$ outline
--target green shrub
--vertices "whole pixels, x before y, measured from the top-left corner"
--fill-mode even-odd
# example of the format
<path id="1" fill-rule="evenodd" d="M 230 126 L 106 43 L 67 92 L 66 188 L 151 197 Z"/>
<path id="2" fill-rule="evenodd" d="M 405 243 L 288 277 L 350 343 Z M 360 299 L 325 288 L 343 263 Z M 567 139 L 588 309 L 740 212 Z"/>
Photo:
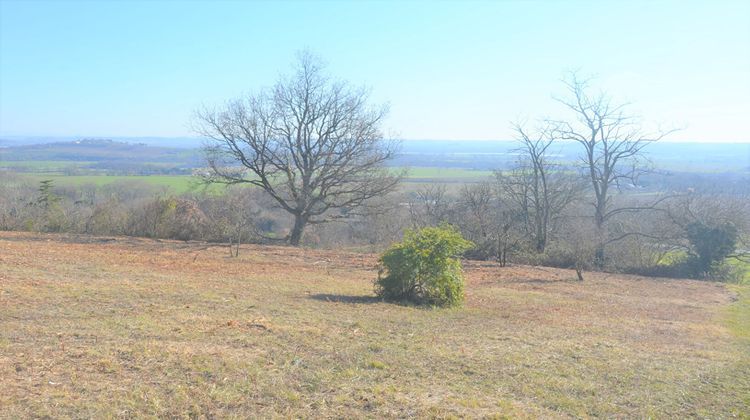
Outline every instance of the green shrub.
<path id="1" fill-rule="evenodd" d="M 464 283 L 461 265 L 458 257 L 464 252 L 472 248 L 473 244 L 463 238 L 457 229 L 448 225 L 406 231 L 402 242 L 393 245 L 380 258 L 380 269 L 376 286 L 376 293 L 385 300 L 403 301 L 440 306 L 457 306 L 463 302 L 463 287 Z"/>
<path id="2" fill-rule="evenodd" d="M 729 224 L 725 224 L 717 226 L 709 226 L 699 222 L 695 222 L 687 226 L 687 235 L 691 245 L 691 252 L 688 260 L 688 264 L 693 275 L 699 277 L 722 277 L 715 275 L 720 274 L 721 262 L 734 251 L 738 240 L 738 232 L 736 226 Z"/>

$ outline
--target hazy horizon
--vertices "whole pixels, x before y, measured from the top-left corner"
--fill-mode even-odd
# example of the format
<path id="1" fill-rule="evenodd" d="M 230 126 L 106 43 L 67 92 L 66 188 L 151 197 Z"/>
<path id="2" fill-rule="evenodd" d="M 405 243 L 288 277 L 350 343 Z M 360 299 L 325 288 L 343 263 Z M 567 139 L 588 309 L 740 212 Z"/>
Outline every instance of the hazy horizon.
<path id="1" fill-rule="evenodd" d="M 45 140 L 38 144 L 57 142 L 69 142 L 81 140 L 109 140 L 130 143 L 145 141 L 151 145 L 157 145 L 160 140 L 172 144 L 179 141 L 188 141 L 196 143 L 209 139 L 198 136 L 147 136 L 118 136 L 96 135 L 70 135 L 56 136 L 34 135 L 0 135 L 0 147 L 2 147 L 2 140 L 21 141 L 23 145 L 32 145 L 35 140 Z M 432 139 L 428 138 L 393 138 L 393 140 L 404 142 L 417 142 L 458 143 L 462 142 L 473 143 L 517 143 L 518 139 L 511 138 L 499 139 L 441 138 Z M 666 138 L 654 143 L 710 145 L 750 145 L 750 140 L 726 141 L 716 140 L 712 141 L 681 139 L 676 140 Z M 559 142 L 568 143 L 574 143 L 574 140 L 564 140 L 560 139 Z M 171 147 L 170 144 L 164 147 Z"/>

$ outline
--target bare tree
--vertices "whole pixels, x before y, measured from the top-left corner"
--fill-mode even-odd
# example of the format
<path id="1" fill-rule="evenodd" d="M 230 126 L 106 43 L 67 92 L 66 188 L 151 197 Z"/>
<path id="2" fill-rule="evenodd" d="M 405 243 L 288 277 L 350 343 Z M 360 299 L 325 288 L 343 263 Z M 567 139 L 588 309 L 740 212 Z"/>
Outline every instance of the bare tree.
<path id="1" fill-rule="evenodd" d="M 234 257 L 238 257 L 241 246 L 243 242 L 257 239 L 263 237 L 262 233 L 257 230 L 256 223 L 263 209 L 257 205 L 257 198 L 252 194 L 257 192 L 244 188 L 234 190 L 228 192 L 222 201 L 222 205 L 215 217 L 221 221 L 222 233 L 227 237 L 229 245 L 230 256 Z"/>
<path id="2" fill-rule="evenodd" d="M 248 183 L 261 188 L 272 197 L 281 208 L 293 216 L 294 224 L 287 238 L 289 245 L 298 245 L 308 224 L 324 223 L 342 217 L 363 205 L 370 199 L 393 191 L 400 179 L 384 168 L 384 164 L 396 154 L 397 143 L 384 140 L 380 126 L 387 111 L 386 107 L 374 108 L 368 105 L 367 90 L 353 88 L 344 82 L 332 81 L 325 73 L 319 59 L 304 51 L 300 56 L 294 76 L 280 79 L 271 90 L 229 102 L 219 110 L 202 109 L 196 113 L 196 131 L 211 140 L 205 149 L 209 170 L 205 175 L 206 181 L 228 184 Z"/>
<path id="3" fill-rule="evenodd" d="M 459 226 L 463 234 L 477 246 L 465 254 L 471 258 L 479 258 L 483 259 L 492 258 L 496 259 L 502 266 L 506 266 L 510 254 L 518 249 L 520 244 L 528 236 L 521 226 L 520 214 L 515 207 L 508 206 L 503 197 L 503 190 L 489 181 L 476 184 L 466 184 L 460 189 L 458 200 L 455 204 L 452 216 L 454 223 Z"/>
<path id="4" fill-rule="evenodd" d="M 497 224 L 502 222 L 498 210 L 498 201 L 493 186 L 488 181 L 475 184 L 465 184 L 460 188 L 454 211 L 453 221 L 460 229 L 464 237 L 472 241 L 476 246 L 466 253 L 470 258 L 480 258 L 484 259 L 496 255 L 496 250 L 498 229 Z"/>
<path id="5" fill-rule="evenodd" d="M 548 159 L 548 151 L 555 141 L 553 124 L 547 122 L 533 134 L 518 123 L 513 125 L 521 146 L 518 150 L 521 156 L 515 169 L 507 173 L 497 172 L 496 176 L 505 195 L 519 210 L 523 218 L 526 230 L 532 241 L 534 250 L 540 253 L 544 252 L 550 235 L 556 226 L 556 222 L 562 215 L 565 208 L 579 196 L 582 187 L 578 181 L 564 174 L 563 170 Z"/>
<path id="6" fill-rule="evenodd" d="M 460 190 L 460 202 L 464 210 L 460 221 L 462 226 L 466 226 L 466 236 L 475 243 L 480 242 L 484 242 L 490 235 L 495 218 L 493 214 L 494 210 L 493 206 L 495 199 L 493 190 L 491 185 L 486 182 L 475 184 L 464 184 Z"/>
<path id="7" fill-rule="evenodd" d="M 451 204 L 447 192 L 447 186 L 444 184 L 432 184 L 430 183 L 422 186 L 415 191 L 408 204 L 411 222 L 414 228 L 420 228 L 430 226 L 436 226 L 442 222 L 448 221 L 450 214 L 450 210 Z"/>
<path id="8" fill-rule="evenodd" d="M 582 162 L 594 196 L 594 224 L 596 228 L 597 244 L 595 255 L 597 265 L 601 266 L 604 262 L 605 246 L 608 242 L 606 228 L 608 221 L 619 214 L 627 212 L 635 212 L 655 207 L 651 205 L 643 207 L 613 207 L 612 195 L 613 191 L 625 184 L 636 185 L 639 177 L 648 169 L 644 162 L 644 149 L 650 144 L 661 139 L 672 131 L 661 132 L 650 134 L 644 132 L 636 118 L 625 113 L 626 104 L 614 104 L 605 93 L 589 94 L 590 89 L 588 80 L 580 80 L 574 72 L 565 82 L 570 94 L 569 98 L 557 100 L 574 113 L 575 117 L 567 121 L 555 121 L 555 136 L 561 139 L 574 141 L 583 146 Z"/>
<path id="9" fill-rule="evenodd" d="M 595 236 L 591 231 L 594 227 L 588 223 L 584 223 L 580 218 L 572 221 L 566 226 L 565 239 L 565 252 L 571 261 L 572 268 L 575 270 L 578 281 L 584 281 L 584 271 L 590 269 L 592 261 L 595 261 L 594 255 L 598 245 L 595 240 Z"/>

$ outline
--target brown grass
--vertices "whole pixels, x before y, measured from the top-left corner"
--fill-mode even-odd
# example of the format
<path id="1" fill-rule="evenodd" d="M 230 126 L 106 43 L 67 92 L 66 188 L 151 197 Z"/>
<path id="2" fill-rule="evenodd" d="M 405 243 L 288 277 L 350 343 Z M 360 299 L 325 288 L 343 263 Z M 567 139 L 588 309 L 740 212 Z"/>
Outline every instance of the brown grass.
<path id="1" fill-rule="evenodd" d="M 529 267 L 502 268 L 490 263 L 466 263 L 467 301 L 464 308 L 443 311 L 383 303 L 372 297 L 375 255 L 257 246 L 243 247 L 239 258 L 229 258 L 228 249 L 204 244 L 119 238 L 101 238 L 0 232 L 0 417 L 266 417 L 680 417 L 689 416 L 719 418 L 747 416 L 750 411 L 750 343 L 733 332 L 746 328 L 747 312 L 732 311 L 731 329 L 724 320 L 738 295 L 719 284 L 589 273 L 584 283 L 576 282 L 572 271 Z"/>

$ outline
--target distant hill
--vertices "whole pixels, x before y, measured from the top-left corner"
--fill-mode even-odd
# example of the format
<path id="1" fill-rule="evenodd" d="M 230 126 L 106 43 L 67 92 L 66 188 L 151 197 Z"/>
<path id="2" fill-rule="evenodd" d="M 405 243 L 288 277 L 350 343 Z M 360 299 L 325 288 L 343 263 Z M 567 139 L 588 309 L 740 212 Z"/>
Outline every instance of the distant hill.
<path id="1" fill-rule="evenodd" d="M 0 168 L 8 167 L 14 170 L 24 172 L 53 172 L 79 173 L 83 171 L 100 173 L 143 174 L 189 174 L 191 169 L 202 165 L 202 157 L 199 149 L 194 148 L 190 149 L 152 146 L 142 143 L 133 143 L 104 139 L 78 139 L 78 140 L 6 147 L 0 149 Z"/>
<path id="2" fill-rule="evenodd" d="M 202 145 L 203 139 L 194 137 L 105 137 L 116 142 L 136 144 L 140 144 L 157 147 L 187 149 L 198 148 Z M 0 148 L 47 144 L 72 142 L 80 140 L 83 137 L 77 136 L 66 137 L 22 136 L 5 136 L 0 138 Z"/>
<path id="3" fill-rule="evenodd" d="M 103 161 L 118 161 L 116 160 L 159 162 L 176 162 L 195 163 L 195 158 L 199 151 L 195 149 L 181 149 L 149 146 L 142 143 L 131 143 L 116 141 L 109 139 L 80 139 L 80 140 L 8 147 L 0 150 L 0 158 L 9 161 L 38 160 Z"/>

